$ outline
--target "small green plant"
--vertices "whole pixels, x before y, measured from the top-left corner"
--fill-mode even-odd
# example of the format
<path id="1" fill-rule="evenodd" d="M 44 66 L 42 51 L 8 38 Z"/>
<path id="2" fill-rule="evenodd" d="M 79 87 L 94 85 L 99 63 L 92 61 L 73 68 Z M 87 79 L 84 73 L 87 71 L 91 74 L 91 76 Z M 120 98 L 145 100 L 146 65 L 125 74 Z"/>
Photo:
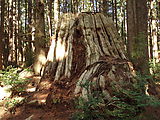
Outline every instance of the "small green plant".
<path id="1" fill-rule="evenodd" d="M 113 95 L 110 101 L 105 101 L 104 99 L 104 95 L 99 91 L 95 91 L 92 93 L 87 95 L 87 100 L 82 97 L 78 98 L 77 103 L 77 108 L 79 111 L 73 115 L 73 120 L 141 120 L 143 116 L 141 114 L 146 106 L 158 106 L 160 105 L 160 101 L 157 99 L 151 96 L 146 95 L 144 91 L 145 91 L 145 86 L 147 83 L 146 79 L 148 79 L 148 77 L 139 76 L 135 79 L 137 79 L 137 82 L 127 85 L 126 86 L 128 86 L 128 89 L 122 87 L 122 88 L 117 90 L 114 86 L 114 83 L 112 83 Z M 83 87 L 84 88 L 88 90 L 89 88 L 89 83 L 86 82 L 86 83 L 82 85 Z M 125 84 L 126 83 L 118 83 L 123 85 L 120 86 L 125 86 Z"/>
<path id="2" fill-rule="evenodd" d="M 77 104 L 76 108 L 80 111 L 76 113 L 72 116 L 72 118 L 74 120 L 104 120 L 102 119 L 106 120 L 104 118 L 104 114 L 101 108 L 104 104 L 103 95 L 100 91 L 95 91 L 91 94 L 87 94 L 86 97 L 87 95 L 87 101 L 85 98 L 81 97 L 79 97 L 76 101 L 76 106 Z M 82 87 L 88 91 L 86 92 L 89 92 L 89 88 L 91 84 L 94 85 L 96 84 L 92 83 L 91 83 L 87 81 L 83 84 L 81 84 L 81 88 Z"/>
<path id="3" fill-rule="evenodd" d="M 149 96 L 147 96 L 144 92 L 144 84 L 147 82 L 140 81 L 137 83 L 133 84 L 132 89 L 125 89 L 121 88 L 119 91 L 115 91 L 111 101 L 108 104 L 106 109 L 106 113 L 113 118 L 115 118 L 112 120 L 141 120 L 140 115 L 144 110 L 145 107 L 148 106 L 155 106 L 160 105 L 160 103 L 156 98 Z M 108 107 L 111 108 L 113 109 L 108 109 Z"/>
<path id="4" fill-rule="evenodd" d="M 4 106 L 6 109 L 8 111 L 13 114 L 16 112 L 16 107 L 17 107 L 25 102 L 25 98 L 21 97 L 15 97 L 13 98 L 6 98 L 4 101 Z"/>
<path id="5" fill-rule="evenodd" d="M 54 98 L 52 101 L 53 104 L 56 104 L 61 103 L 61 99 L 59 98 Z"/>
<path id="6" fill-rule="evenodd" d="M 0 71 L 1 76 L 0 77 L 0 81 L 2 85 L 7 86 L 11 86 L 10 90 L 14 92 L 15 92 L 19 93 L 24 91 L 25 90 L 24 85 L 26 85 L 28 83 L 28 79 L 24 78 L 22 78 L 19 76 L 18 69 L 16 68 L 12 68 L 11 66 L 9 67 L 4 71 Z"/>
<path id="7" fill-rule="evenodd" d="M 155 63 L 155 61 L 153 60 L 151 60 L 149 66 L 150 64 L 150 68 L 152 71 L 152 76 L 156 77 L 154 78 L 159 78 L 160 81 L 160 63 Z"/>
<path id="8" fill-rule="evenodd" d="M 5 101 L 5 106 L 7 109 L 12 108 L 18 104 L 19 104 L 25 99 L 20 97 L 16 97 L 14 98 L 7 98 L 5 99 L 6 103 Z"/>
<path id="9" fill-rule="evenodd" d="M 102 98 L 104 97 L 99 97 L 95 98 L 93 94 L 89 95 L 88 94 L 88 98 L 87 102 L 84 98 L 81 97 L 78 99 L 76 105 L 77 103 L 77 107 L 76 107 L 79 111 L 80 109 L 80 111 L 74 114 L 72 119 L 75 120 L 95 120 L 93 119 L 98 120 L 103 120 L 104 116 L 103 112 L 101 111 L 100 110 L 101 103 L 103 103 L 103 99 Z"/>

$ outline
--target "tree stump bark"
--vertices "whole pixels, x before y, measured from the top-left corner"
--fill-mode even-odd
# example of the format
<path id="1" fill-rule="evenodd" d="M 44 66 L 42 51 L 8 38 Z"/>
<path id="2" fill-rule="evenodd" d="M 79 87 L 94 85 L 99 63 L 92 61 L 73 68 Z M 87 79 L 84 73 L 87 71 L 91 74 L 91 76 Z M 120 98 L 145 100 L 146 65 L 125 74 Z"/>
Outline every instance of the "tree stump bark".
<path id="1" fill-rule="evenodd" d="M 82 96 L 87 99 L 86 94 L 90 94 L 92 92 L 96 90 L 100 91 L 105 94 L 107 100 L 111 99 L 113 90 L 112 89 L 112 83 L 114 83 L 116 89 L 123 88 L 129 89 L 130 85 L 136 80 L 133 77 L 133 72 L 131 68 L 131 64 L 127 60 L 124 50 L 124 44 L 117 31 L 111 18 L 107 17 L 100 13 L 89 13 L 69 14 L 69 13 L 63 15 L 59 21 L 57 30 L 56 34 L 52 39 L 50 49 L 48 53 L 47 62 L 44 71 L 43 76 L 38 87 L 38 90 L 41 90 L 45 88 L 45 80 L 43 78 L 48 76 L 50 79 L 50 93 L 47 98 L 47 104 L 51 103 L 52 99 L 58 96 L 60 100 L 60 98 L 66 96 L 66 98 L 71 98 L 71 96 Z M 87 81 L 89 84 L 89 91 L 82 87 L 82 84 L 85 84 Z M 126 83 L 126 85 L 118 83 Z"/>

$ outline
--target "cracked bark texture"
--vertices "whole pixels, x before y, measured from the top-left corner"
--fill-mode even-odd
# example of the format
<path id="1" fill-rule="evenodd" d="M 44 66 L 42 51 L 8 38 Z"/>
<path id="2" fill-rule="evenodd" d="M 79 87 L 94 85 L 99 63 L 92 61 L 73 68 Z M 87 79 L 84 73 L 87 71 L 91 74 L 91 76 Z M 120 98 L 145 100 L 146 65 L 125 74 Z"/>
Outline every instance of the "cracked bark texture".
<path id="1" fill-rule="evenodd" d="M 88 94 L 95 90 L 100 90 L 106 95 L 106 99 L 110 99 L 112 95 L 111 83 L 114 82 L 115 88 L 123 87 L 118 83 L 121 82 L 130 83 L 134 82 L 131 66 L 131 64 L 127 61 L 124 50 L 124 45 L 117 31 L 111 18 L 107 17 L 100 13 L 89 13 L 69 14 L 69 13 L 63 15 L 60 19 L 58 24 L 57 33 L 52 39 L 50 48 L 47 59 L 48 61 L 46 64 L 43 75 L 37 90 L 41 90 L 45 88 L 45 84 L 42 83 L 46 80 L 42 79 L 49 76 L 50 80 L 51 86 L 51 91 L 47 98 L 48 104 L 51 98 L 57 94 L 62 94 L 58 96 L 65 96 L 81 95 L 86 98 L 86 94 Z M 90 83 L 96 83 L 88 88 L 91 90 L 87 90 L 80 85 L 87 81 Z M 60 92 L 63 88 L 65 92 Z"/>

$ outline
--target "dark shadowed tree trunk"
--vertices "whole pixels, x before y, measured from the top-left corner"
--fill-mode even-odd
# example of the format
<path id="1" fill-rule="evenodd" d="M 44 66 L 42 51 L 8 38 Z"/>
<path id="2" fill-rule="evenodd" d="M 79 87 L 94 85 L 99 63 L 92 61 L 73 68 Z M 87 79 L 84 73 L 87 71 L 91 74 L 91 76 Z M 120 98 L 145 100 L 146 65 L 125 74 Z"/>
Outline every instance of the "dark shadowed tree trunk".
<path id="1" fill-rule="evenodd" d="M 115 14 L 115 20 L 117 30 L 118 28 L 118 20 L 117 7 L 117 0 L 114 0 L 114 8 L 115 12 L 114 16 Z"/>
<path id="2" fill-rule="evenodd" d="M 48 16 L 47 14 L 48 27 L 49 37 L 53 36 L 52 35 L 52 30 L 53 32 L 52 27 L 52 21 L 53 23 L 52 16 L 53 16 L 52 13 L 53 15 L 52 8 L 53 8 L 52 5 L 53 1 L 52 0 L 48 0 L 50 1 L 47 1 L 47 10 Z"/>
<path id="3" fill-rule="evenodd" d="M 102 8 L 103 14 L 108 15 L 108 11 L 109 7 L 108 2 L 110 1 L 106 0 L 103 0 Z"/>
<path id="4" fill-rule="evenodd" d="M 27 43 L 26 47 L 25 56 L 26 57 L 25 62 L 27 67 L 33 64 L 33 52 L 32 48 L 33 50 L 32 45 L 32 26 L 31 28 L 32 20 L 32 7 L 33 9 L 32 4 L 32 0 L 28 0 L 27 3 L 28 1 L 28 12 L 27 13 L 29 14 L 26 14 L 26 19 L 28 19 L 28 24 L 26 26 L 26 34 L 27 32 L 26 39 Z"/>
<path id="5" fill-rule="evenodd" d="M 3 63 L 2 58 L 3 52 L 3 50 L 4 46 L 3 48 L 4 43 L 3 45 L 4 41 L 3 43 L 4 37 L 4 18 L 5 6 L 4 8 L 5 4 L 5 1 L 3 0 L 0 1 L 1 9 L 1 13 L 0 17 L 1 15 L 0 22 L 0 32 L 1 30 L 0 35 L 0 46 L 1 44 L 0 51 L 0 70 L 2 69 Z"/>
<path id="6" fill-rule="evenodd" d="M 96 90 L 100 90 L 104 93 L 106 97 L 105 99 L 109 100 L 112 96 L 112 90 L 110 86 L 114 82 L 116 89 L 123 87 L 127 84 L 130 84 L 134 82 L 132 71 L 129 66 L 131 65 L 127 60 L 124 53 L 124 46 L 111 19 L 111 18 L 106 17 L 102 14 L 98 13 L 82 13 L 78 14 L 66 14 L 61 17 L 58 24 L 57 33 L 55 37 L 53 37 L 49 52 L 48 53 L 47 62 L 44 73 L 39 85 L 38 84 L 37 90 L 41 90 L 46 89 L 49 87 L 51 91 L 50 92 L 46 100 L 46 102 L 49 106 L 57 96 L 59 100 L 63 96 L 69 97 L 75 95 L 82 95 L 85 99 L 87 94 Z M 92 83 L 88 91 L 80 85 L 87 83 L 86 82 Z M 119 84 L 119 82 L 123 83 L 123 82 L 127 83 L 124 86 Z M 49 76 L 50 80 L 46 81 L 45 77 Z"/>
<path id="7" fill-rule="evenodd" d="M 23 56 L 24 58 L 23 53 L 23 43 L 22 39 L 23 39 L 21 35 L 22 33 L 23 35 L 22 24 L 21 18 L 22 14 L 21 6 L 21 2 L 22 1 L 18 0 L 18 19 L 17 17 L 18 21 L 18 35 L 19 33 L 18 38 L 18 51 L 19 61 L 21 65 L 23 62 Z"/>
<path id="8" fill-rule="evenodd" d="M 128 44 L 127 42 L 128 55 L 130 59 L 133 63 L 136 69 L 143 74 L 148 74 L 149 72 L 149 64 L 148 66 L 149 59 L 148 54 L 148 50 L 147 27 L 147 0 L 140 0 L 142 1 L 136 0 L 127 0 L 127 34 Z"/>

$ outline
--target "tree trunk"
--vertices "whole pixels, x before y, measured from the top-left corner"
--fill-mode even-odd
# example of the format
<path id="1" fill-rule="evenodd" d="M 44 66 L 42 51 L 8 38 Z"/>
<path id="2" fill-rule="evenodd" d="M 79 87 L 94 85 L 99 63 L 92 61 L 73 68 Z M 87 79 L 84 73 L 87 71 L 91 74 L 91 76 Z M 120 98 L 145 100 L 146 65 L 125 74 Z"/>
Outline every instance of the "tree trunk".
<path id="1" fill-rule="evenodd" d="M 21 8 L 21 2 L 22 1 L 18 0 L 18 35 L 19 33 L 18 38 L 18 49 L 19 47 L 18 51 L 19 61 L 22 66 L 24 56 L 23 55 L 23 43 L 21 34 L 23 34 L 22 25 L 21 18 L 22 14 L 20 13 L 22 13 Z"/>
<path id="2" fill-rule="evenodd" d="M 129 66 L 131 65 L 126 59 L 124 52 L 124 46 L 111 19 L 107 17 L 100 13 L 82 13 L 78 14 L 66 14 L 62 16 L 58 25 L 57 34 L 53 39 L 48 53 L 47 62 L 44 73 L 39 85 L 38 84 L 37 90 L 47 89 L 49 86 L 51 91 L 48 96 L 46 102 L 49 106 L 57 96 L 59 100 L 63 96 L 69 97 L 75 95 L 81 95 L 86 99 L 86 93 L 91 92 L 95 90 L 100 90 L 106 95 L 106 99 L 109 100 L 112 95 L 111 83 L 114 82 L 117 90 L 121 87 L 125 87 L 119 84 L 119 82 L 131 83 L 135 80 L 132 77 L 131 70 Z M 97 83 L 95 84 L 91 84 L 89 91 L 86 91 L 81 85 L 87 82 L 92 83 Z M 46 82 L 46 79 L 42 79 L 49 76 L 50 80 Z"/>
<path id="3" fill-rule="evenodd" d="M 151 42 L 152 46 L 151 48 L 150 48 L 153 55 L 153 64 L 155 67 L 155 64 L 159 62 L 158 57 L 158 46 L 157 42 L 158 44 L 157 40 L 158 42 L 157 37 L 158 30 L 157 27 L 158 24 L 157 19 L 157 15 L 156 4 L 156 0 L 152 0 L 154 1 L 151 1 L 150 8 L 151 6 L 150 10 L 151 8 L 151 17 L 150 15 L 151 23 L 151 34 L 152 44 Z"/>
<path id="4" fill-rule="evenodd" d="M 1 21 L 0 26 L 0 32 L 1 30 L 0 35 L 0 45 L 1 43 L 0 52 L 0 71 L 2 69 L 3 65 L 3 61 L 2 57 L 3 53 L 4 43 L 3 45 L 4 41 L 3 43 L 4 37 L 4 19 L 5 5 L 5 1 L 3 0 L 1 2 L 0 0 L 1 8 L 1 19 L 0 23 Z"/>
<path id="5" fill-rule="evenodd" d="M 14 38 L 13 29 L 13 0 L 9 1 L 8 5 L 9 3 L 8 15 L 9 13 L 9 45 L 10 47 L 9 54 L 8 65 L 7 63 L 8 67 L 10 63 L 9 64 L 9 60 L 11 62 L 13 62 L 14 58 L 14 49 L 13 42 Z"/>
<path id="6" fill-rule="evenodd" d="M 112 7 L 112 20 L 115 21 L 115 15 L 114 4 L 114 0 L 111 1 Z"/>
<path id="7" fill-rule="evenodd" d="M 31 28 L 32 20 L 32 0 L 28 0 L 30 1 L 25 1 L 28 2 L 28 10 L 27 12 L 27 8 L 26 8 L 26 21 L 28 18 L 28 24 L 26 26 L 26 40 L 29 42 L 26 43 L 25 56 L 25 63 L 27 67 L 33 64 L 33 55 L 32 40 L 32 26 Z M 26 4 L 26 6 L 27 7 L 27 3 Z"/>
<path id="8" fill-rule="evenodd" d="M 14 57 L 13 55 L 14 60 L 13 60 L 15 64 L 15 66 L 17 66 L 18 58 L 17 52 L 18 48 L 17 41 L 17 34 L 18 36 L 17 31 L 17 4 L 16 0 L 13 0 L 13 49 L 14 53 L 13 51 Z"/>
<path id="9" fill-rule="evenodd" d="M 59 21 L 60 9 L 60 1 L 59 0 L 55 0 L 54 3 L 54 22 L 55 26 L 54 27 L 56 32 L 57 27 L 58 19 Z M 55 32 L 55 34 L 56 34 L 56 33 Z"/>
<path id="10" fill-rule="evenodd" d="M 106 0 L 103 0 L 102 8 L 103 14 L 108 15 L 109 4 L 107 3 L 110 1 Z"/>
<path id="11" fill-rule="evenodd" d="M 148 61 L 149 63 L 148 48 L 148 42 L 147 35 L 148 37 L 147 26 L 147 1 L 145 0 L 140 0 L 142 1 L 136 0 L 127 0 L 127 40 L 128 38 L 127 45 L 128 55 L 130 59 L 133 63 L 137 71 L 141 72 L 141 74 L 148 74 L 149 72 L 149 66 Z"/>
<path id="12" fill-rule="evenodd" d="M 52 5 L 53 1 L 51 0 L 49 0 L 47 3 L 47 13 L 48 13 L 47 17 L 48 23 L 48 27 L 49 37 L 53 36 L 52 35 Z"/>
<path id="13" fill-rule="evenodd" d="M 33 66 L 35 74 L 39 74 L 43 65 L 45 64 L 46 60 L 45 42 L 45 27 L 44 12 L 44 5 L 43 1 L 39 0 L 37 0 L 36 3 L 37 7 L 36 8 L 37 11 L 36 12 L 37 17 L 36 15 L 36 26 L 35 41 L 35 50 L 36 48 L 35 52 L 36 56 L 34 61 L 34 65 Z"/>
<path id="14" fill-rule="evenodd" d="M 117 7 L 117 0 L 114 0 L 114 4 L 115 14 L 114 13 L 115 17 L 115 21 L 117 30 L 118 30 L 118 20 Z"/>

